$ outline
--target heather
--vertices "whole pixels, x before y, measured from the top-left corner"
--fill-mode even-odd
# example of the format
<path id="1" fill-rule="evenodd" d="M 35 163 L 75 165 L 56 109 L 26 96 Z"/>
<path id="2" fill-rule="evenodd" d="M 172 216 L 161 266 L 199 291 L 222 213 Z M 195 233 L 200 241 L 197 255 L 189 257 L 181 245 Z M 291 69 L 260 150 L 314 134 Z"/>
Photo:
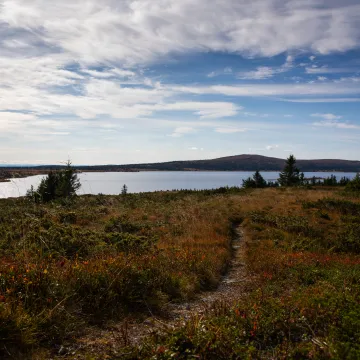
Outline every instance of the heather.
<path id="1" fill-rule="evenodd" d="M 159 333 L 141 348 L 134 349 L 129 358 L 136 359 L 187 359 L 191 358 L 210 359 L 358 359 L 360 355 L 360 265 L 359 198 L 353 194 L 321 188 L 312 190 L 290 189 L 260 189 L 252 193 L 252 201 L 242 205 L 243 219 L 242 223 L 247 244 L 246 258 L 248 282 L 243 295 L 236 299 L 213 304 L 200 316 L 195 315 L 183 325 L 168 333 Z"/>
<path id="2" fill-rule="evenodd" d="M 255 189 L 226 188 L 201 191 L 181 191 L 133 194 L 124 193 L 118 196 L 90 195 L 55 200 L 47 203 L 38 203 L 26 198 L 0 200 L 0 292 L 1 356 L 17 358 L 74 358 L 183 359 L 193 358 L 206 359 L 279 359 L 283 358 L 334 359 L 355 359 L 359 357 L 360 291 L 360 199 L 356 191 L 338 187 L 322 187 L 302 188 L 303 187 Z M 197 314 L 196 309 L 190 318 L 173 320 L 168 305 L 187 303 L 190 308 L 203 291 L 215 291 L 228 270 L 233 253 L 231 245 L 235 228 L 240 226 L 245 244 L 244 261 L 246 272 L 242 294 L 207 305 L 206 311 Z M 165 331 L 154 331 L 152 335 L 134 342 L 125 325 L 115 337 L 105 339 L 106 347 L 89 347 L 81 341 L 97 329 L 109 329 L 108 324 L 125 323 L 129 317 L 137 319 L 139 328 L 144 326 L 144 319 L 155 318 L 164 324 L 173 324 Z M 77 349 L 74 355 L 65 349 Z"/>
<path id="3" fill-rule="evenodd" d="M 40 204 L 26 198 L 0 200 L 0 298 L 1 350 L 3 354 L 27 353 L 39 347 L 51 348 L 78 335 L 89 325 L 99 326 L 108 319 L 121 319 L 130 313 L 157 312 L 165 302 L 173 301 L 177 302 L 192 298 L 199 291 L 216 287 L 221 276 L 226 270 L 230 256 L 229 237 L 233 215 L 238 213 L 239 204 L 234 199 L 243 196 L 242 190 L 225 189 L 219 193 L 210 191 L 198 192 L 170 192 L 146 194 L 125 194 L 117 196 L 83 196 Z"/>

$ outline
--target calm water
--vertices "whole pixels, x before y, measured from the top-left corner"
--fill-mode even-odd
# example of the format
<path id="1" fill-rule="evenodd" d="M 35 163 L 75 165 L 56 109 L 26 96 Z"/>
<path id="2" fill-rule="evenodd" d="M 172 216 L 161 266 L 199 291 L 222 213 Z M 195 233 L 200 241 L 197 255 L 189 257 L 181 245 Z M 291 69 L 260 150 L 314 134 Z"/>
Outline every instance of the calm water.
<path id="1" fill-rule="evenodd" d="M 79 174 L 79 176 L 82 186 L 78 193 L 81 194 L 117 194 L 121 193 L 121 188 L 125 183 L 128 187 L 128 191 L 134 193 L 162 190 L 185 189 L 208 189 L 217 188 L 223 186 L 241 186 L 242 180 L 252 176 L 254 172 L 168 172 L 125 172 L 83 173 Z M 0 183 L 0 198 L 24 196 L 32 184 L 36 188 L 43 177 L 42 175 L 19 179 L 14 179 L 7 183 Z M 267 180 L 275 181 L 278 178 L 279 172 L 262 172 L 263 177 Z M 307 172 L 304 177 L 327 177 L 332 174 L 328 172 L 317 172 L 313 173 Z M 355 177 L 355 173 L 344 173 L 336 172 L 332 173 L 339 179 L 344 176 L 351 178 Z"/>

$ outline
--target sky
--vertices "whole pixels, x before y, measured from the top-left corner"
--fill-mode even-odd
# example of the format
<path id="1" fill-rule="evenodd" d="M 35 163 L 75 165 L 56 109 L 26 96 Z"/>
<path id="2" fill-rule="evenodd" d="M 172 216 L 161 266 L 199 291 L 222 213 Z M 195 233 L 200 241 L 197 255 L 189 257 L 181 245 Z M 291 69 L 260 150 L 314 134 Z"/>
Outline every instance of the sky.
<path id="1" fill-rule="evenodd" d="M 0 0 L 0 164 L 58 164 L 70 158 L 74 164 L 120 164 L 213 158 L 242 154 L 255 154 L 283 158 L 292 153 L 299 159 L 339 158 L 360 161 L 360 4 L 357 0 L 58 0 Z"/>

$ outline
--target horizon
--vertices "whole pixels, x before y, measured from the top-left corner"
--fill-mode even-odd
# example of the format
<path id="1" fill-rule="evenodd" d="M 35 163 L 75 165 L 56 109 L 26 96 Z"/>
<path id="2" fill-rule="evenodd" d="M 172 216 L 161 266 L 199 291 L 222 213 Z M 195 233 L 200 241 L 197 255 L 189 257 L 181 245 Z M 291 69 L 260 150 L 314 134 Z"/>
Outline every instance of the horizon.
<path id="1" fill-rule="evenodd" d="M 43 165 L 56 165 L 70 157 L 76 165 L 132 164 L 207 159 L 246 154 L 285 158 L 292 152 L 299 159 L 346 159 L 356 162 L 360 151 L 360 5 L 357 0 L 311 0 L 303 2 L 294 0 L 255 0 L 250 3 L 244 0 L 224 0 L 220 2 L 166 0 L 130 0 L 126 2 L 63 0 L 29 2 L 25 0 L 0 1 L 0 128 L 1 134 L 0 163 Z"/>
<path id="2" fill-rule="evenodd" d="M 282 160 L 286 161 L 287 158 L 282 158 L 257 154 L 239 154 L 237 155 L 230 155 L 217 158 L 205 159 L 196 159 L 188 160 L 190 159 L 176 160 L 172 160 L 161 162 L 155 162 L 133 163 L 116 163 L 82 164 L 72 164 L 73 167 L 82 166 L 124 166 L 133 165 L 152 164 L 172 162 L 176 162 L 199 161 L 204 161 L 215 160 L 225 158 L 243 156 L 259 156 L 269 158 L 273 158 Z M 12 164 L 0 163 L 0 168 L 15 167 L 33 167 L 56 166 L 65 166 L 64 162 L 62 162 L 57 164 L 53 163 L 33 164 L 18 164 L 14 163 Z M 326 158 L 304 159 L 299 159 L 295 155 L 296 161 L 324 161 L 328 160 L 341 161 L 347 161 L 360 162 L 360 160 L 354 160 L 335 158 Z"/>

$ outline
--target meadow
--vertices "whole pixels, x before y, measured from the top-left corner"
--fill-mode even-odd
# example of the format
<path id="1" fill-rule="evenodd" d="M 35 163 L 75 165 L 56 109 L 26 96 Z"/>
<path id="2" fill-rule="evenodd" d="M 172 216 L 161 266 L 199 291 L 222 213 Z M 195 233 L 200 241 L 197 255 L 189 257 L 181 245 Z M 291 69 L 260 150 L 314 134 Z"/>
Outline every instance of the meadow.
<path id="1" fill-rule="evenodd" d="M 232 255 L 231 241 L 234 226 L 241 226 L 245 234 L 247 271 L 250 279 L 247 290 L 240 298 L 214 305 L 204 314 L 195 317 L 171 331 L 156 334 L 139 345 L 113 344 L 117 352 L 83 353 L 77 355 L 85 359 L 113 358 L 142 359 L 259 359 L 303 358 L 316 359 L 358 359 L 360 354 L 360 199 L 354 192 L 345 192 L 343 188 L 273 188 L 248 190 L 236 188 L 201 191 L 179 191 L 136 194 L 80 196 L 70 201 L 65 199 L 46 204 L 36 204 L 25 198 L 0 200 L 0 351 L 3 358 L 32 358 L 37 359 L 58 357 L 75 358 L 69 354 L 59 354 L 59 346 L 75 342 L 91 328 L 103 328 L 108 321 L 122 321 L 128 317 L 162 313 L 168 303 L 191 301 L 201 291 L 215 289 L 228 269 Z"/>
<path id="2" fill-rule="evenodd" d="M 0 355 L 21 358 L 41 348 L 57 350 L 62 343 L 80 335 L 87 326 L 100 325 L 109 319 L 122 319 L 130 313 L 157 312 L 165 302 L 188 300 L 201 290 L 214 288 L 227 267 L 231 255 L 229 237 L 231 217 L 237 213 L 238 204 L 220 192 L 243 192 L 243 190 L 220 189 L 218 194 L 214 191 L 194 192 L 172 192 L 107 196 L 102 195 L 77 197 L 73 200 L 66 199 L 46 204 L 36 204 L 25 198 L 0 200 Z"/>
<path id="3" fill-rule="evenodd" d="M 166 334 L 158 334 L 140 348 L 135 348 L 128 358 L 133 359 L 302 359 L 360 359 L 360 199 L 358 195 L 340 190 L 319 188 L 310 190 L 289 188 L 256 190 L 244 199 L 241 210 L 247 248 L 246 261 L 250 281 L 244 295 L 234 300 L 213 305 L 205 315 L 195 316 L 184 325 Z"/>

